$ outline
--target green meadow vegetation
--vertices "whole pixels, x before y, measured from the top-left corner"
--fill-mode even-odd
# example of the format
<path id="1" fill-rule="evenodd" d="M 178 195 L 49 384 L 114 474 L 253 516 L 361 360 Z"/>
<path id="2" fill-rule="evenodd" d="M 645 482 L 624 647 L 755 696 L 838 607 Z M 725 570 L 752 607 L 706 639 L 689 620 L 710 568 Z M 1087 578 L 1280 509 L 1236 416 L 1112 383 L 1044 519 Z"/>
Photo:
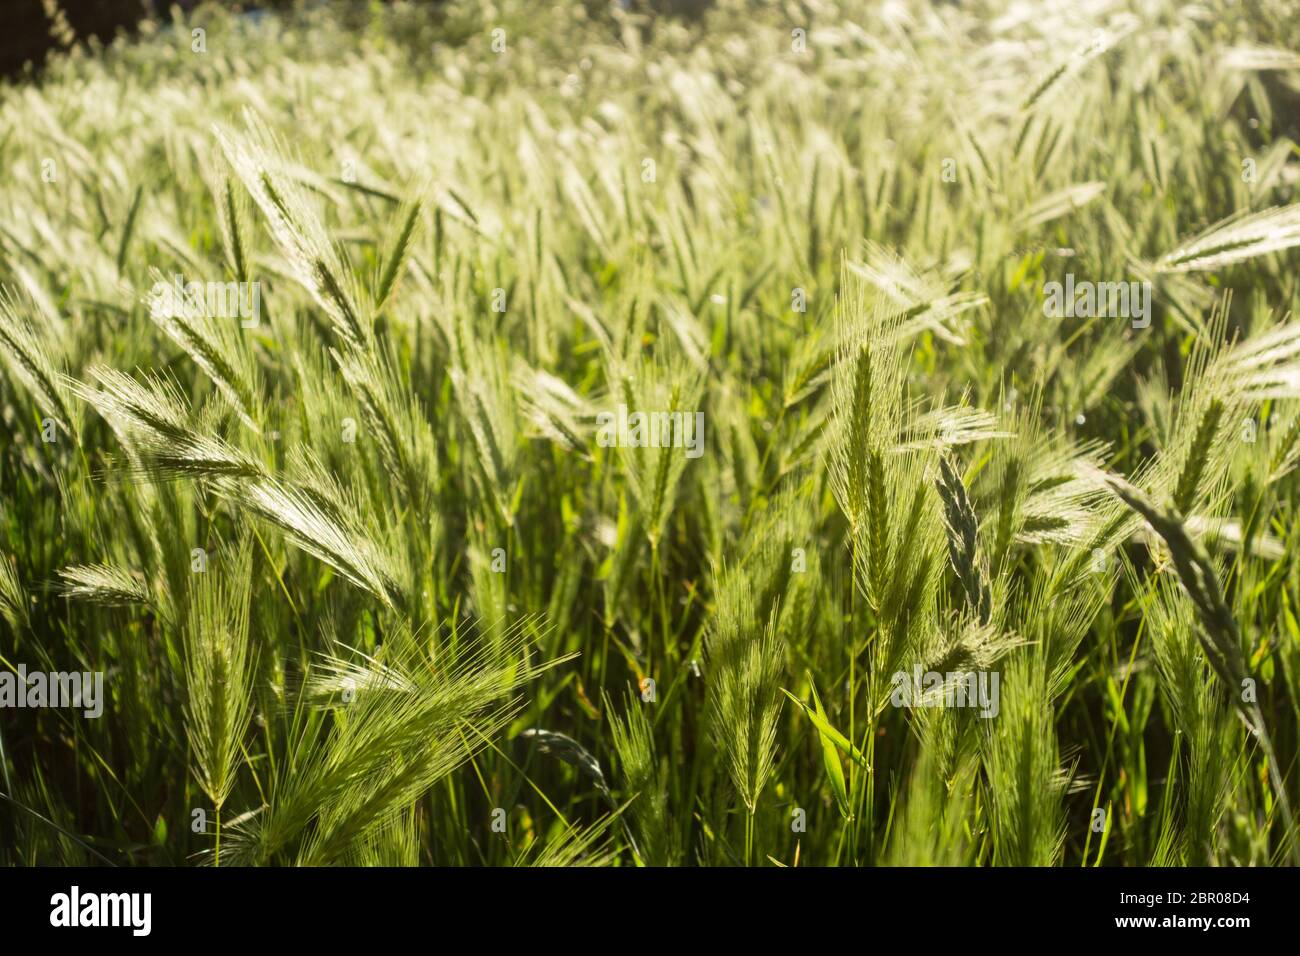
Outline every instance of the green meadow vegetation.
<path id="1" fill-rule="evenodd" d="M 1300 278 L 1300 16 L 1291 0 L 973 3 L 721 0 L 694 18 L 654 17 L 637 4 L 458 0 L 241 15 L 208 4 L 99 50 L 71 49 L 0 96 L 0 668 L 103 674 L 102 716 L 0 698 L 0 860 L 9 865 L 1288 865 L 1300 860 Z M 672 413 L 678 447 L 599 426 L 622 413 Z"/>

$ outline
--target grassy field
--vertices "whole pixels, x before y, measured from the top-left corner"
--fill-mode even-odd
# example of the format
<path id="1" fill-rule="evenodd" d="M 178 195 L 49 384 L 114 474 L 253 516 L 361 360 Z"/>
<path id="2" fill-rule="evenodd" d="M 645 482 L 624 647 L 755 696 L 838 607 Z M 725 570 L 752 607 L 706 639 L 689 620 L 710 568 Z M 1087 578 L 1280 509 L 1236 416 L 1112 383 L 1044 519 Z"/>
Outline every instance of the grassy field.
<path id="1" fill-rule="evenodd" d="M 135 42 L 59 57 L 39 79 L 0 86 L 0 666 L 15 674 L 86 674 L 77 705 L 0 682 L 0 863 L 227 865 L 1286 865 L 1300 860 L 1300 321 L 1300 18 L 1290 0 L 983 2 L 720 2 L 700 20 L 656 19 L 612 4 L 459 1 L 309 12 L 292 21 L 201 8 L 182 21 L 145 25 Z"/>

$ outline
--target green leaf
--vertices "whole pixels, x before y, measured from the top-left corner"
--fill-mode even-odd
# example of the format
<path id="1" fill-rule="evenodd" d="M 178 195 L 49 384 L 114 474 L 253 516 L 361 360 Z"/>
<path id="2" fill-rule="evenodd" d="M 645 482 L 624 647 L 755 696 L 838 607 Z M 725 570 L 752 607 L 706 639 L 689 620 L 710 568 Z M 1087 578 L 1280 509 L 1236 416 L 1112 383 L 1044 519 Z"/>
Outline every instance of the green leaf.
<path id="1" fill-rule="evenodd" d="M 864 770 L 871 773 L 871 767 L 865 758 L 843 735 L 830 725 L 826 718 L 787 690 L 782 687 L 782 692 L 801 708 L 824 738 L 828 739 L 839 749 L 847 755 Z"/>
<path id="2" fill-rule="evenodd" d="M 844 773 L 835 743 L 830 738 L 828 734 L 819 731 L 822 748 L 823 764 L 842 816 L 847 820 L 852 819 L 852 812 L 847 791 Z M 811 693 L 817 717 L 828 726 L 830 726 L 812 680 L 809 673 Z"/>

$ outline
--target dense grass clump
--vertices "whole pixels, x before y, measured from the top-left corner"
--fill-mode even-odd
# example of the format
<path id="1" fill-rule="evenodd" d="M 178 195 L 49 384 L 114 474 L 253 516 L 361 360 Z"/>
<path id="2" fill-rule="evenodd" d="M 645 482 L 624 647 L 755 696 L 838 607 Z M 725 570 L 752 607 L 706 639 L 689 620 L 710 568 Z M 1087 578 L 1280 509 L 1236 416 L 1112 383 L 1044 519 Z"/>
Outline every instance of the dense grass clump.
<path id="1" fill-rule="evenodd" d="M 640 5 L 456 1 L 250 16 L 205 7 L 92 56 L 73 50 L 37 80 L 0 87 L 0 667 L 103 675 L 102 716 L 71 707 L 0 708 L 0 861 L 7 863 L 801 865 L 1245 865 L 1295 862 L 1300 783 L 1300 279 L 1300 20 L 1284 0 L 977 3 L 719 2 L 691 19 L 652 18 Z"/>

